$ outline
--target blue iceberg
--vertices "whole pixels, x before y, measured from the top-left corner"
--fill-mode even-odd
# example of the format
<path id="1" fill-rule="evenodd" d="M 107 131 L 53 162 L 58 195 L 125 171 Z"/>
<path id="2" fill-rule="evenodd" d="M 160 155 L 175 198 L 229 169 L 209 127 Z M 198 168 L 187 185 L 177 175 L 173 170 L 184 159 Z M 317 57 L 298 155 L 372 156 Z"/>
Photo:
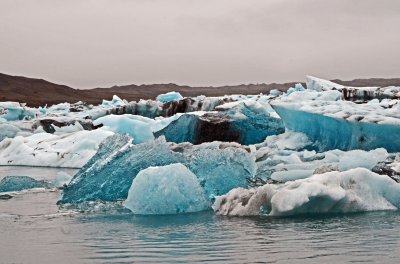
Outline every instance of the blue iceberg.
<path id="1" fill-rule="evenodd" d="M 162 102 L 168 102 L 175 101 L 183 99 L 183 96 L 178 92 L 169 92 L 167 93 L 158 95 L 156 99 L 157 101 Z"/>
<path id="2" fill-rule="evenodd" d="M 133 181 L 129 191 L 128 196 L 124 204 L 126 207 L 136 214 L 170 214 L 196 212 L 205 210 L 210 207 L 210 203 L 196 176 L 187 168 L 183 164 L 177 163 L 159 167 L 150 167 L 139 172 Z"/>
<path id="3" fill-rule="evenodd" d="M 173 121 L 163 129 L 155 133 L 155 136 L 165 135 L 167 141 L 176 143 L 187 142 L 195 144 L 200 144 L 204 142 L 220 141 L 231 142 L 236 142 L 244 145 L 248 145 L 263 142 L 267 136 L 284 133 L 285 129 L 280 118 L 273 116 L 267 110 L 270 105 L 263 105 L 254 100 L 246 100 L 241 102 L 237 102 L 227 103 L 215 108 L 219 111 L 207 112 L 197 112 L 180 116 L 177 120 Z"/>
<path id="4" fill-rule="evenodd" d="M 248 150 L 238 144 L 216 142 L 199 145 L 194 145 L 187 143 L 179 144 L 167 143 L 162 136 L 154 141 L 135 145 L 129 144 L 129 137 L 117 134 L 104 140 L 100 146 L 97 153 L 74 177 L 65 189 L 60 203 L 77 203 L 85 201 L 93 201 L 98 200 L 107 201 L 126 200 L 133 180 L 139 172 L 150 167 L 163 166 L 175 163 L 181 163 L 197 176 L 207 196 L 211 198 L 215 195 L 221 195 L 236 187 L 244 187 L 248 185 L 246 179 L 254 176 L 256 169 L 255 160 Z"/>
<path id="5" fill-rule="evenodd" d="M 49 188 L 50 186 L 51 185 L 47 182 L 42 180 L 36 180 L 30 177 L 26 176 L 5 176 L 0 182 L 0 192 L 9 192 L 18 191 L 36 188 Z"/>

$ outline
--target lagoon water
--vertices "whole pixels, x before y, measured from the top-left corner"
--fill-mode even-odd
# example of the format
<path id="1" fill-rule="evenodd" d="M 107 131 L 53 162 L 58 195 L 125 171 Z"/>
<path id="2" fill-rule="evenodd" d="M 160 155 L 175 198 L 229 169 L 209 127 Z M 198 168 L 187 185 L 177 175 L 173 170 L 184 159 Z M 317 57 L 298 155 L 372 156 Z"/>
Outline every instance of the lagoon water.
<path id="1" fill-rule="evenodd" d="M 55 203 L 61 195 L 60 191 L 34 190 L 15 193 L 11 200 L 0 200 L 0 263 L 182 263 L 210 262 L 223 263 L 342 263 L 347 262 L 398 263 L 400 259 L 400 212 L 390 211 L 334 215 L 310 215 L 280 218 L 274 217 L 257 217 L 245 218 L 216 216 L 210 211 L 192 214 L 164 216 L 137 216 L 124 209 L 92 212 L 78 212 L 58 208 Z M 42 179 L 53 177 L 60 169 L 17 167 L 0 167 L 0 178 L 9 175 L 24 175 Z M 64 172 L 73 174 L 75 170 L 63 170 Z"/>

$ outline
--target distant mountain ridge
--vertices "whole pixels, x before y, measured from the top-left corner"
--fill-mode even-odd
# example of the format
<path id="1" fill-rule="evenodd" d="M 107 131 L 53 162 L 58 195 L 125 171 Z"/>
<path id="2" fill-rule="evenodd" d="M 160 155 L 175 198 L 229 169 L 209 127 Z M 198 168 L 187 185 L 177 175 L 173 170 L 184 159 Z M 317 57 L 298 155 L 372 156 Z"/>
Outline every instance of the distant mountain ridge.
<path id="1" fill-rule="evenodd" d="M 214 96 L 221 96 L 227 94 L 252 94 L 267 93 L 272 89 L 278 89 L 284 91 L 293 86 L 298 82 L 262 84 L 247 84 L 213 87 L 193 87 L 185 85 L 169 84 L 132 85 L 114 86 L 107 88 L 99 88 L 80 90 L 64 85 L 56 84 L 42 79 L 38 79 L 20 76 L 14 76 L 0 73 L 0 101 L 15 101 L 24 102 L 31 106 L 39 106 L 50 105 L 65 102 L 73 103 L 79 101 L 83 101 L 93 104 L 98 104 L 102 102 L 102 99 L 111 99 L 114 94 L 129 101 L 137 101 L 140 99 L 154 99 L 158 94 L 173 91 L 179 92 L 184 96 L 195 96 L 199 95 Z M 335 82 L 350 86 L 386 86 L 395 85 L 400 86 L 400 78 L 393 78 L 389 79 L 381 78 L 373 78 L 371 79 L 357 79 L 350 81 L 332 80 Z"/>

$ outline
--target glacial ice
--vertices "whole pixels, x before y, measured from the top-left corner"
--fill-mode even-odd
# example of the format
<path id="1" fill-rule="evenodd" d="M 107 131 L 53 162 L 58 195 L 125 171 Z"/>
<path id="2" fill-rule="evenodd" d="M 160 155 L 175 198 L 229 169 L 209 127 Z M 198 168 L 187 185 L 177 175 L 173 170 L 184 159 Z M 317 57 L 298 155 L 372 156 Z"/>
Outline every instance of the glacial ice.
<path id="1" fill-rule="evenodd" d="M 26 176 L 5 176 L 0 182 L 0 193 L 3 192 L 11 192 L 24 190 L 36 188 L 49 188 L 50 184 L 47 182 L 43 180 L 36 180 L 30 177 Z"/>
<path id="2" fill-rule="evenodd" d="M 400 105 L 397 100 L 390 102 L 384 101 L 378 104 L 358 104 L 347 101 L 338 100 L 337 96 L 323 97 L 330 93 L 340 93 L 337 91 L 328 91 L 326 92 L 296 92 L 284 98 L 272 101 L 272 106 L 282 119 L 286 128 L 293 131 L 305 133 L 315 144 L 322 151 L 336 149 L 346 150 L 357 149 L 369 150 L 382 147 L 386 149 L 390 152 L 400 151 L 400 138 L 393 135 L 400 134 Z M 390 107 L 386 107 L 389 103 Z"/>
<path id="3" fill-rule="evenodd" d="M 98 153 L 77 173 L 65 189 L 60 203 L 77 203 L 85 201 L 93 201 L 98 200 L 107 201 L 126 200 L 133 180 L 140 171 L 150 167 L 164 166 L 176 163 L 182 163 L 197 176 L 207 196 L 211 199 L 215 195 L 221 195 L 236 187 L 247 187 L 246 179 L 253 177 L 256 171 L 255 161 L 249 150 L 238 144 L 232 143 L 215 142 L 198 145 L 187 143 L 177 144 L 167 143 L 162 136 L 156 140 L 136 145 L 132 145 L 126 136 L 116 134 L 112 137 L 107 138 L 100 146 Z"/>
<path id="4" fill-rule="evenodd" d="M 215 200 L 213 207 L 220 215 L 287 215 L 307 213 L 338 213 L 371 210 L 398 209 L 399 203 L 400 161 L 400 106 L 400 87 L 350 87 L 325 80 L 307 76 L 307 90 L 299 82 L 285 93 L 272 89 L 268 95 L 233 95 L 217 97 L 185 97 L 173 92 L 161 95 L 155 100 L 126 101 L 115 95 L 111 100 L 95 106 L 83 102 L 58 104 L 49 107 L 31 108 L 22 103 L 10 102 L 0 103 L 0 165 L 15 165 L 69 167 L 81 168 L 73 178 L 62 173 L 48 183 L 50 187 L 60 187 L 66 184 L 60 203 L 77 204 L 88 201 L 112 202 L 123 203 L 136 214 L 163 214 L 193 212 L 208 209 Z"/>
<path id="5" fill-rule="evenodd" d="M 104 107 L 119 107 L 124 106 L 128 103 L 126 102 L 116 95 L 114 95 L 111 101 L 103 100 L 102 105 Z"/>
<path id="6" fill-rule="evenodd" d="M 272 114 L 273 110 L 268 103 L 258 101 L 253 99 L 248 99 L 241 101 L 228 103 L 217 106 L 213 112 L 196 112 L 184 114 L 163 129 L 155 133 L 157 136 L 164 135 L 168 141 L 177 143 L 188 142 L 195 144 L 200 144 L 204 142 L 221 141 L 236 142 L 246 145 L 262 142 L 267 136 L 283 133 L 284 127 L 280 119 Z"/>
<path id="7" fill-rule="evenodd" d="M 334 150 L 323 152 L 318 152 L 311 150 L 313 143 L 304 134 L 288 131 L 283 134 L 268 137 L 265 142 L 255 145 L 256 149 L 255 155 L 256 159 L 257 169 L 256 177 L 265 180 L 271 179 L 275 181 L 282 182 L 306 178 L 319 173 L 330 171 L 343 171 L 355 168 L 364 168 L 372 170 L 381 163 L 394 158 L 385 149 L 381 148 L 369 151 L 357 150 L 348 151 Z"/>
<path id="8" fill-rule="evenodd" d="M 61 135 L 56 135 L 45 133 L 40 133 L 26 137 L 18 136 L 12 139 L 7 138 L 0 142 L 0 165 L 13 165 L 36 166 L 63 167 L 80 168 L 95 154 L 101 141 L 107 137 L 115 133 L 104 130 L 100 130 L 87 131 L 85 130 L 74 133 Z"/>
<path id="9" fill-rule="evenodd" d="M 149 124 L 148 118 L 143 117 L 137 118 L 137 116 L 129 115 L 122 115 L 118 116 L 114 115 L 108 115 L 98 119 L 93 123 L 96 125 L 103 124 L 102 129 L 107 129 L 113 132 L 121 134 L 127 134 L 133 138 L 133 142 L 138 144 L 149 141 L 154 140 L 154 136 L 152 132 Z"/>
<path id="10" fill-rule="evenodd" d="M 23 104 L 16 102 L 0 102 L 0 118 L 4 119 L 7 121 L 21 120 L 26 119 L 30 119 L 35 117 L 34 111 L 27 107 Z"/>
<path id="11" fill-rule="evenodd" d="M 196 176 L 186 167 L 182 164 L 176 163 L 160 167 L 149 167 L 139 172 L 135 178 L 134 178 L 124 205 L 135 214 L 159 214 L 170 214 L 194 212 L 202 211 L 209 208 L 210 203 Z"/>
<path id="12" fill-rule="evenodd" d="M 282 185 L 267 184 L 258 188 L 248 189 L 239 188 L 231 190 L 228 194 L 217 197 L 213 207 L 217 214 L 242 216 L 263 214 L 273 216 L 302 214 L 313 213 L 341 213 L 380 210 L 394 210 L 400 208 L 400 185 L 385 175 L 380 175 L 363 168 L 358 168 L 342 172 L 328 172 L 324 174 L 318 174 L 306 179 L 288 182 Z"/>
<path id="13" fill-rule="evenodd" d="M 0 143 L 3 139 L 8 138 L 14 138 L 21 130 L 17 127 L 10 124 L 4 123 L 0 123 Z"/>
<path id="14" fill-rule="evenodd" d="M 306 85 L 308 90 L 322 91 L 326 91 L 334 89 L 338 90 L 344 88 L 344 86 L 330 81 L 311 76 L 306 76 Z"/>
<path id="15" fill-rule="evenodd" d="M 156 99 L 157 101 L 162 102 L 166 102 L 177 101 L 184 98 L 183 97 L 179 92 L 169 92 L 167 93 L 158 95 Z"/>

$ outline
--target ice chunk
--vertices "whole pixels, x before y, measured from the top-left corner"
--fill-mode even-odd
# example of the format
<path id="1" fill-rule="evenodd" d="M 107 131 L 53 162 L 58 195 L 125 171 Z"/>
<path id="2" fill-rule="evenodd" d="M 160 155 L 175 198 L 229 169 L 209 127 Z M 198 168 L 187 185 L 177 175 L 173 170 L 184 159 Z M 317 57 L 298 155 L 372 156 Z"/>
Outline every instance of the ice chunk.
<path id="1" fill-rule="evenodd" d="M 147 118 L 143 117 L 139 117 L 131 115 L 108 115 L 98 119 L 93 123 L 96 125 L 102 124 L 106 126 L 101 129 L 107 129 L 116 133 L 123 134 L 127 134 L 133 138 L 133 142 L 137 144 L 149 141 L 154 140 L 154 136 L 152 132 L 150 123 L 154 121 L 154 120 Z"/>
<path id="2" fill-rule="evenodd" d="M 290 181 L 307 178 L 313 175 L 314 171 L 315 170 L 297 169 L 292 169 L 294 170 L 289 170 L 277 171 L 273 173 L 272 172 L 271 179 L 272 179 L 279 182 L 285 182 Z"/>
<path id="3" fill-rule="evenodd" d="M 400 120 L 397 113 L 399 113 L 397 109 L 385 109 L 380 106 L 370 105 L 357 105 L 353 103 L 340 101 L 335 102 L 319 101 L 306 101 L 301 103 L 275 102 L 272 105 L 282 119 L 287 129 L 306 134 L 315 144 L 321 150 L 339 149 L 343 150 L 360 149 L 368 150 L 382 147 L 386 149 L 390 152 L 395 152 L 400 151 L 400 138 L 395 136 L 400 134 Z"/>
<path id="4" fill-rule="evenodd" d="M 175 101 L 183 99 L 183 96 L 178 92 L 171 91 L 173 92 L 164 93 L 166 94 L 161 94 L 157 96 L 156 100 L 162 102 L 166 102 Z"/>
<path id="5" fill-rule="evenodd" d="M 125 102 L 120 98 L 116 95 L 113 95 L 113 97 L 111 101 L 103 100 L 102 105 L 104 107 L 116 107 L 125 106 L 126 104 L 126 102 Z"/>
<path id="6" fill-rule="evenodd" d="M 196 176 L 182 164 L 177 163 L 159 167 L 150 167 L 139 172 L 133 181 L 129 191 L 128 196 L 124 204 L 129 209 L 136 214 L 170 214 L 196 212 L 205 210 L 209 208 L 210 203 L 204 192 Z"/>
<path id="7" fill-rule="evenodd" d="M 309 178 L 286 183 L 282 185 L 267 184 L 263 186 L 253 189 L 244 189 L 240 188 L 231 190 L 228 194 L 219 197 L 218 196 L 212 208 L 219 214 L 226 215 L 240 215 L 238 216 L 265 214 L 272 216 L 285 215 L 292 215 L 310 213 L 341 213 L 380 210 L 394 210 L 400 208 L 400 185 L 385 175 L 379 175 L 363 168 L 358 168 L 342 172 L 331 172 L 315 175 Z"/>
<path id="8" fill-rule="evenodd" d="M 49 188 L 49 183 L 45 181 L 41 180 L 36 180 L 30 177 L 24 176 L 5 176 L 0 182 L 0 192 L 9 192 L 18 191 L 36 188 Z"/>
<path id="9" fill-rule="evenodd" d="M 40 133 L 27 137 L 18 136 L 12 139 L 7 138 L 0 142 L 0 165 L 14 165 L 37 166 L 62 167 L 80 168 L 95 154 L 101 141 L 114 133 L 103 130 L 99 130 L 87 131 L 85 130 L 74 133 L 63 135 L 56 135 L 45 133 Z"/>
<path id="10" fill-rule="evenodd" d="M 57 173 L 55 178 L 51 183 L 52 186 L 55 187 L 63 187 L 63 186 L 68 184 L 71 180 L 73 176 L 69 174 L 62 171 L 61 171 Z"/>
<path id="11" fill-rule="evenodd" d="M 205 142 L 217 141 L 236 142 L 247 145 L 262 142 L 268 136 L 283 133 L 284 129 L 283 125 L 280 119 L 272 116 L 269 111 L 269 104 L 262 104 L 254 100 L 245 100 L 240 102 L 231 102 L 216 107 L 217 112 L 208 112 L 199 114 L 198 112 L 183 115 L 162 130 L 158 131 L 155 135 L 157 136 L 164 135 L 168 141 L 177 143 L 188 142 L 195 144 L 199 144 Z"/>
<path id="12" fill-rule="evenodd" d="M 380 162 L 385 161 L 388 156 L 388 152 L 384 149 L 380 148 L 378 149 L 372 150 L 368 152 L 360 150 L 355 150 L 346 152 L 340 157 L 339 162 L 339 170 L 342 171 L 348 170 L 354 168 L 365 168 L 370 170 L 374 167 Z"/>
<path id="13" fill-rule="evenodd" d="M 4 119 L 8 121 L 21 120 L 26 119 L 30 119 L 35 117 L 35 113 L 34 109 L 29 108 L 24 105 L 26 104 L 22 104 L 17 102 L 0 102 L 0 118 Z"/>
<path id="14" fill-rule="evenodd" d="M 248 151 L 238 144 L 216 142 L 199 145 L 193 145 L 186 143 L 176 145 L 167 143 L 162 136 L 154 141 L 133 145 L 119 145 L 115 142 L 120 141 L 120 134 L 113 137 L 107 138 L 101 145 L 97 154 L 77 173 L 64 191 L 61 203 L 78 203 L 84 201 L 102 200 L 106 201 L 125 200 L 133 180 L 140 171 L 152 166 L 163 166 L 175 163 L 182 163 L 197 176 L 208 197 L 224 194 L 233 188 L 247 186 L 246 178 L 250 178 L 254 176 L 256 169 L 254 157 Z"/>
<path id="15" fill-rule="evenodd" d="M 302 133 L 298 133 L 291 131 L 286 131 L 285 133 L 278 135 L 272 135 L 266 138 L 266 139 L 263 144 L 267 144 L 270 148 L 286 149 L 291 150 L 298 150 L 303 149 L 308 146 L 312 144 L 312 143 L 306 135 Z"/>
<path id="16" fill-rule="evenodd" d="M 0 142 L 5 138 L 14 138 L 21 130 L 17 127 L 10 124 L 4 123 L 0 123 Z"/>
<path id="17" fill-rule="evenodd" d="M 270 96 L 279 96 L 283 94 L 284 93 L 277 89 L 272 89 L 269 93 Z"/>
<path id="18" fill-rule="evenodd" d="M 306 81 L 307 89 L 311 90 L 320 91 L 325 91 L 335 89 L 340 89 L 344 88 L 344 86 L 330 81 L 318 78 L 311 76 L 306 76 Z"/>
<path id="19" fill-rule="evenodd" d="M 314 150 L 307 150 L 312 148 L 313 144 L 304 134 L 288 131 L 283 134 L 275 136 L 268 137 L 263 143 L 255 145 L 256 150 L 255 154 L 257 165 L 257 172 L 256 177 L 264 180 L 269 179 L 282 182 L 310 177 L 314 174 L 330 171 L 343 171 L 355 168 L 366 168 L 370 170 L 377 169 L 375 166 L 382 167 L 381 163 L 386 164 L 391 164 L 393 159 L 393 155 L 389 155 L 386 150 L 381 148 L 369 151 L 357 150 L 348 151 L 334 150 L 318 153 Z M 384 167 L 383 171 L 387 170 Z"/>

